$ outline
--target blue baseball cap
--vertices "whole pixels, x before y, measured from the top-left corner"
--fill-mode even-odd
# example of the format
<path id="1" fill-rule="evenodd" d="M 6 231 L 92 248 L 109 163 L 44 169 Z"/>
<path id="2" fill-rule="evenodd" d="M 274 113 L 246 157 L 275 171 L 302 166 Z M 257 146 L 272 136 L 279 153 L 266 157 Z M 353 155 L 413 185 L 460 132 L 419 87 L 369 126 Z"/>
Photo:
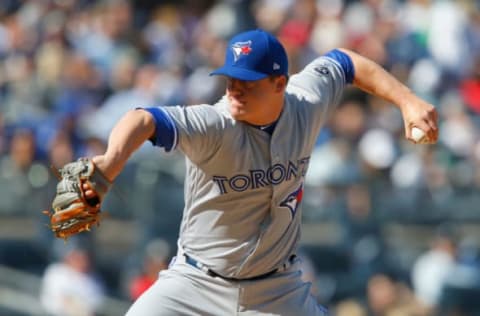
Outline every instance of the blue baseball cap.
<path id="1" fill-rule="evenodd" d="M 271 34 L 261 29 L 257 29 L 238 34 L 230 40 L 226 51 L 225 62 L 223 66 L 214 71 L 209 75 L 223 75 L 241 80 L 250 81 L 259 80 L 272 75 L 284 75 L 288 76 L 288 59 L 283 45 Z"/>

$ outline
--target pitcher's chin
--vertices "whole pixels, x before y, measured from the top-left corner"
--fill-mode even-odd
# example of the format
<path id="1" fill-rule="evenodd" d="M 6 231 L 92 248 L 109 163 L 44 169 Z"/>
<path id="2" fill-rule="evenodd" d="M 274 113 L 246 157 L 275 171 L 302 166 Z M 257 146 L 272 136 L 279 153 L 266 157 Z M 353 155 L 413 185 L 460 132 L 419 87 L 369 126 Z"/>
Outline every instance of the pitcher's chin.
<path id="1" fill-rule="evenodd" d="M 231 105 L 229 110 L 232 117 L 236 120 L 241 120 L 245 119 L 246 113 L 246 111 L 240 107 L 239 106 L 237 107 Z"/>

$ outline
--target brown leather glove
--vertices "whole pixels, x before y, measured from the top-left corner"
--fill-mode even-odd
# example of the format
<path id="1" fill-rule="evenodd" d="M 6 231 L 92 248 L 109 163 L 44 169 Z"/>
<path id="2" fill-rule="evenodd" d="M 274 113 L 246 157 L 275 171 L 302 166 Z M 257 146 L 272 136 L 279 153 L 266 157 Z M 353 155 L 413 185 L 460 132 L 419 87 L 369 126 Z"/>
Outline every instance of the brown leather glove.
<path id="1" fill-rule="evenodd" d="M 50 226 L 56 237 L 66 239 L 73 235 L 81 232 L 90 230 L 90 227 L 96 223 L 98 227 L 101 217 L 101 211 L 100 206 L 104 196 L 109 190 L 111 183 L 103 176 L 90 159 L 86 158 L 81 158 L 76 161 L 67 164 L 59 170 L 61 178 L 57 186 L 56 195 L 52 203 L 53 212 L 45 211 L 50 218 Z M 94 197 L 87 198 L 83 187 L 84 183 L 88 185 L 94 193 Z"/>

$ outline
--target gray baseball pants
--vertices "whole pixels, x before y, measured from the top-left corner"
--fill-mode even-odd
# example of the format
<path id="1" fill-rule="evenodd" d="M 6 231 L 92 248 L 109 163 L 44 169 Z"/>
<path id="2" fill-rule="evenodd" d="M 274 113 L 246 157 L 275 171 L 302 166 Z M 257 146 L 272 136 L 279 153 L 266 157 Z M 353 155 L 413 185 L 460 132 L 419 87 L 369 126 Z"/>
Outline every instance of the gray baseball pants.
<path id="1" fill-rule="evenodd" d="M 316 301 L 310 293 L 310 283 L 306 283 L 301 279 L 300 262 L 298 258 L 291 264 L 264 279 L 249 281 L 230 281 L 217 277 L 212 277 L 201 270 L 186 263 L 183 255 L 178 257 L 174 264 L 167 270 L 161 272 L 158 279 L 129 309 L 125 316 L 229 316 L 270 315 L 293 316 L 305 315 L 312 316 L 326 316 L 327 312 Z"/>

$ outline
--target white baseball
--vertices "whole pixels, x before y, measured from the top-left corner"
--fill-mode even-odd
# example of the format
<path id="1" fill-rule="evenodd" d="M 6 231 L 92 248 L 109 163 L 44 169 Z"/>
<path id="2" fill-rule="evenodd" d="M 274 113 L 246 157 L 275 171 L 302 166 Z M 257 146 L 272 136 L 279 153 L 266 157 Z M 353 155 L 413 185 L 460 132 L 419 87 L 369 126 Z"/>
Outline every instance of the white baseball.
<path id="1" fill-rule="evenodd" d="M 417 127 L 413 127 L 411 131 L 412 139 L 417 143 L 421 143 L 425 141 L 425 139 L 424 139 L 426 135 L 425 132 L 421 129 Z"/>

